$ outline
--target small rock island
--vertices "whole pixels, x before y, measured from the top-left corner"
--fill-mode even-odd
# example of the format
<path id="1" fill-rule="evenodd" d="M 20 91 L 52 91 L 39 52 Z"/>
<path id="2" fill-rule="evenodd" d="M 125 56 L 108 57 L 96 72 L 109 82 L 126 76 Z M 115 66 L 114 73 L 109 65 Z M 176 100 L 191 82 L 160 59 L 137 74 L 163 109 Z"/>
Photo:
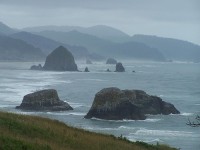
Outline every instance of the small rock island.
<path id="1" fill-rule="evenodd" d="M 116 60 L 113 58 L 108 58 L 106 62 L 106 64 L 115 64 L 113 65 L 117 64 L 117 60 Z"/>
<path id="2" fill-rule="evenodd" d="M 116 64 L 116 68 L 115 72 L 125 72 L 125 69 L 121 62 L 119 62 Z"/>
<path id="3" fill-rule="evenodd" d="M 168 103 L 164 101 L 160 98 L 156 96 L 152 96 L 145 93 L 144 91 L 140 90 L 120 90 L 119 88 L 111 87 L 112 88 L 107 88 L 103 89 L 96 94 L 91 108 L 85 117 L 87 119 L 89 119 L 93 117 L 102 119 L 111 120 L 120 120 L 125 119 L 138 120 L 142 120 L 146 119 L 146 114 L 150 114 L 154 115 L 158 114 L 162 114 L 166 115 L 171 114 L 179 114 L 180 112 L 170 103 Z"/>
<path id="4" fill-rule="evenodd" d="M 39 70 L 56 71 L 78 71 L 77 66 L 75 62 L 74 58 L 71 52 L 66 49 L 65 47 L 61 46 L 60 46 L 57 48 L 51 53 L 46 57 L 46 59 L 45 63 L 43 67 L 41 65 L 35 66 L 37 65 L 31 66 L 31 70 Z"/>
<path id="5" fill-rule="evenodd" d="M 34 111 L 60 111 L 69 110 L 73 110 L 73 108 L 67 103 L 59 99 L 58 95 L 56 90 L 52 89 L 48 89 L 39 91 L 29 94 L 25 95 L 22 101 L 21 105 L 16 107 L 18 109 Z"/>

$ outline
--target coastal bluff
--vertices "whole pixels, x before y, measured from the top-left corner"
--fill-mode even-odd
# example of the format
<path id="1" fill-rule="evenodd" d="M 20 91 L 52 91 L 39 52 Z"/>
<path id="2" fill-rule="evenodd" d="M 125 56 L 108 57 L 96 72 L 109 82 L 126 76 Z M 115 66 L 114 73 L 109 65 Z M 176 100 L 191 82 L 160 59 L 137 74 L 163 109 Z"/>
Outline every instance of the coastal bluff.
<path id="1" fill-rule="evenodd" d="M 112 88 L 105 88 L 100 91 L 96 94 L 92 105 L 89 111 L 85 117 L 87 119 L 89 119 L 93 117 L 101 119 L 112 120 L 120 120 L 125 119 L 138 120 L 142 120 L 146 119 L 146 114 L 153 114 L 151 115 L 161 114 L 165 115 L 172 114 L 179 114 L 180 112 L 175 108 L 173 104 L 165 102 L 160 98 L 156 96 L 152 96 L 141 90 L 119 90 L 121 89 L 114 87 L 110 87 Z"/>
<path id="2" fill-rule="evenodd" d="M 22 101 L 21 105 L 16 107 L 18 109 L 24 110 L 39 111 L 60 111 L 69 110 L 73 110 L 73 108 L 67 103 L 61 100 L 60 99 L 58 96 L 57 91 L 53 89 L 45 89 L 47 90 L 43 90 L 32 93 L 25 95 Z"/>

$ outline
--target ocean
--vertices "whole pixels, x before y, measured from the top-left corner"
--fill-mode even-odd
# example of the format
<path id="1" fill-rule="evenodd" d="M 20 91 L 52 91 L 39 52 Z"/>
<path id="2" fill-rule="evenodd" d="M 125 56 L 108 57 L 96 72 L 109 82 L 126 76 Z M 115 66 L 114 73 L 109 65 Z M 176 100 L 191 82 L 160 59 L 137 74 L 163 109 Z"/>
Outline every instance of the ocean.
<path id="1" fill-rule="evenodd" d="M 30 115 L 36 115 L 53 119 L 56 119 L 69 125 L 91 131 L 125 137 L 132 141 L 143 141 L 152 144 L 160 143 L 169 145 L 184 150 L 200 150 L 200 127 L 191 127 L 187 125 L 188 119 L 193 120 L 198 113 L 200 115 L 200 63 L 173 62 L 165 63 L 159 62 L 121 61 L 125 67 L 126 71 L 125 73 L 105 72 L 108 68 L 113 72 L 115 67 L 112 65 L 106 65 L 105 62 L 100 62 L 88 65 L 83 62 L 78 62 L 78 68 L 83 71 L 86 66 L 89 68 L 90 72 L 65 72 L 39 71 L 29 70 L 30 66 L 39 63 L 31 62 L 0 62 L 0 111 L 5 111 Z M 107 120 L 103 120 L 95 118 L 89 119 L 84 119 L 84 115 L 89 111 L 96 93 L 102 89 L 108 87 L 117 87 L 121 89 L 139 89 L 144 91 L 151 95 L 156 95 L 160 97 L 165 101 L 172 103 L 182 113 L 178 115 L 148 115 L 146 120 L 142 121 L 126 120 L 115 121 Z M 14 107 L 20 105 L 24 95 L 37 90 L 47 89 L 52 88 L 57 90 L 61 100 L 66 101 L 75 109 L 71 111 L 55 112 L 33 112 L 16 110 Z"/>

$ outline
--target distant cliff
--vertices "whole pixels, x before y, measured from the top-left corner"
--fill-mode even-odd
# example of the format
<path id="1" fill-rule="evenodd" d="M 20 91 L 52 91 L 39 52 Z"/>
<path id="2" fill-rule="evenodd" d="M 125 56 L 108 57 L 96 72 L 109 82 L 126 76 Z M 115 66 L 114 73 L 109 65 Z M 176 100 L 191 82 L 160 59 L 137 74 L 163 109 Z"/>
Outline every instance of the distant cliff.
<path id="1" fill-rule="evenodd" d="M 45 59 L 45 54 L 38 48 L 36 48 L 29 44 L 21 40 L 12 38 L 4 35 L 0 35 L 0 61 L 41 61 Z"/>
<path id="2" fill-rule="evenodd" d="M 200 62 L 200 46 L 186 41 L 176 39 L 168 38 L 164 38 L 155 36 L 143 35 L 136 35 L 132 37 L 132 39 L 133 41 L 145 43 L 147 45 L 155 48 L 162 52 L 165 57 L 170 60 L 185 61 Z"/>

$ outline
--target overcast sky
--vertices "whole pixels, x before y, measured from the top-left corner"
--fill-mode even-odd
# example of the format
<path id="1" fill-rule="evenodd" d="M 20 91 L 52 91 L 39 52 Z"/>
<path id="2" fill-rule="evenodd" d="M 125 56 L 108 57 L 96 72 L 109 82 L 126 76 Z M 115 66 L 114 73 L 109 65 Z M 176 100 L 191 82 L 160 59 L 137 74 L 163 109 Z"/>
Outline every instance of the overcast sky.
<path id="1" fill-rule="evenodd" d="M 86 27 L 96 25 L 108 25 L 119 29 L 131 35 L 136 34 L 147 34 L 182 39 L 196 43 L 200 45 L 200 0 L 0 0 L 0 21 L 12 27 L 21 28 L 30 26 L 53 25 L 69 25 L 82 26 Z"/>

